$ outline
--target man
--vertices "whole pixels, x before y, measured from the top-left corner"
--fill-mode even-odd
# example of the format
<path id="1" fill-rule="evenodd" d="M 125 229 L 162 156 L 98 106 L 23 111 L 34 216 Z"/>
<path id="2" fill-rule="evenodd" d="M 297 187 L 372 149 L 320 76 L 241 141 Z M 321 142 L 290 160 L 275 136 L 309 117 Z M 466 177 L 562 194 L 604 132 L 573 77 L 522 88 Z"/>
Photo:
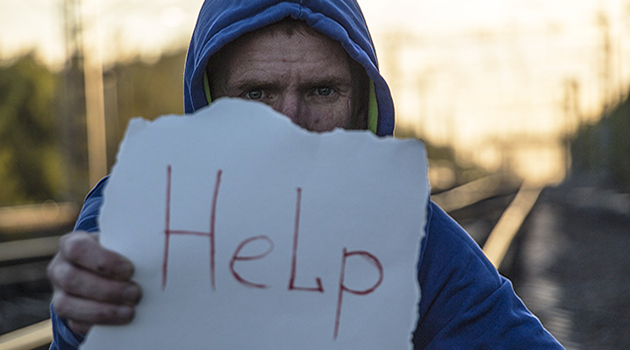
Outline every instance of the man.
<path id="1" fill-rule="evenodd" d="M 187 57 L 185 77 L 185 106 L 188 114 L 207 105 L 214 99 L 227 96 L 261 101 L 271 106 L 302 127 L 314 131 L 326 131 L 338 127 L 349 129 L 368 129 L 379 135 L 392 135 L 394 123 L 393 103 L 388 88 L 378 71 L 373 45 L 358 5 L 354 0 L 242 0 L 207 0 L 202 7 Z M 418 322 L 413 341 L 415 349 L 466 349 L 470 348 L 497 349 L 558 349 L 562 348 L 514 294 L 510 283 L 498 274 L 471 238 L 434 203 L 427 205 L 427 225 L 418 263 L 418 280 L 421 290 Z M 72 349 L 77 347 L 93 324 L 124 324 L 131 321 L 142 292 L 132 280 L 133 267 L 127 259 L 100 246 L 95 235 L 76 231 L 61 239 L 59 252 L 49 266 L 49 275 L 55 289 L 51 308 L 54 332 L 53 349 Z M 97 219 L 106 180 L 98 184 L 87 198 L 74 230 L 92 232 L 98 231 Z"/>

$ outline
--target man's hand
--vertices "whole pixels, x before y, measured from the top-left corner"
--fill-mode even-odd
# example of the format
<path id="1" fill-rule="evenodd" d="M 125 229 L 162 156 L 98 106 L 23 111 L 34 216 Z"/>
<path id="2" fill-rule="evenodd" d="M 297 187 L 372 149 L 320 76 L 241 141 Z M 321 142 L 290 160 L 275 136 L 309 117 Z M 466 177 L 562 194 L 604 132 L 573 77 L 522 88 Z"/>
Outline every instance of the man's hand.
<path id="1" fill-rule="evenodd" d="M 98 235 L 81 232 L 74 232 L 63 236 L 60 241 L 59 251 L 48 266 L 48 276 L 52 283 L 54 290 L 52 301 L 55 310 L 59 316 L 69 321 L 68 326 L 75 332 L 86 334 L 93 324 L 126 324 L 134 318 L 135 307 L 141 296 L 141 291 L 138 285 L 130 280 L 134 269 L 132 263 L 127 259 L 119 254 L 102 247 L 98 241 Z"/>

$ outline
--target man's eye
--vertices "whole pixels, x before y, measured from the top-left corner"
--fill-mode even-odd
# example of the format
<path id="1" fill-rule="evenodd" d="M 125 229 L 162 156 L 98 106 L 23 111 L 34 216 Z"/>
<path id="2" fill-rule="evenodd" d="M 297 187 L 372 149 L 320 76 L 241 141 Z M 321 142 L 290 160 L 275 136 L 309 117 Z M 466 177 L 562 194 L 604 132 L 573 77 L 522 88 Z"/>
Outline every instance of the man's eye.
<path id="1" fill-rule="evenodd" d="M 244 96 L 246 98 L 252 100 L 259 100 L 263 98 L 264 97 L 264 93 L 263 90 L 259 89 L 255 89 L 257 90 L 252 90 L 245 93 Z"/>
<path id="2" fill-rule="evenodd" d="M 315 93 L 319 96 L 328 96 L 332 95 L 335 91 L 336 90 L 330 87 L 319 87 L 315 89 Z"/>

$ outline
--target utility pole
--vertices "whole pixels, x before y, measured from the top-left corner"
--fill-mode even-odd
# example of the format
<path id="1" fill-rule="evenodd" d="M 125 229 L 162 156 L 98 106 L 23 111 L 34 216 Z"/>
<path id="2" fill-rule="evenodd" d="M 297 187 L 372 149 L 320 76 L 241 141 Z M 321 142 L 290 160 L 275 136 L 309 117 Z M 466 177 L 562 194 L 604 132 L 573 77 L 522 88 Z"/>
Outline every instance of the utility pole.
<path id="1" fill-rule="evenodd" d="M 609 147 L 610 125 L 610 121 L 608 117 L 613 108 L 612 89 L 613 82 L 612 77 L 612 55 L 610 22 L 607 13 L 601 11 L 598 16 L 598 24 L 600 28 L 602 39 L 602 50 L 601 79 L 602 98 L 604 103 L 603 116 L 599 123 L 599 156 L 598 158 L 599 166 L 605 174 L 609 174 L 610 164 Z"/>
<path id="2" fill-rule="evenodd" d="M 105 127 L 104 103 L 103 75 L 98 30 L 98 7 L 93 15 L 88 13 L 86 4 L 91 0 L 84 0 L 82 4 L 82 22 L 84 30 L 88 21 L 93 26 L 89 36 L 84 31 L 82 36 L 83 40 L 84 71 L 85 87 L 88 154 L 88 165 L 90 186 L 93 186 L 101 178 L 107 174 L 106 136 Z M 95 7 L 99 2 L 95 2 Z"/>
<path id="3" fill-rule="evenodd" d="M 400 60 L 401 52 L 404 48 L 407 37 L 400 29 L 387 33 L 385 43 L 385 50 L 383 50 L 385 64 L 381 63 L 381 68 L 385 68 L 386 72 L 389 73 L 390 89 L 400 84 L 401 77 Z"/>
<path id="4" fill-rule="evenodd" d="M 564 102 L 563 106 L 565 119 L 564 122 L 564 135 L 565 171 L 565 178 L 568 178 L 571 174 L 572 161 L 571 154 L 571 137 L 579 128 L 581 121 L 579 106 L 579 85 L 576 79 L 566 79 L 564 87 Z"/>
<path id="5" fill-rule="evenodd" d="M 381 53 L 385 54 L 379 57 L 379 61 L 381 73 L 385 73 L 388 77 L 389 86 L 392 91 L 402 90 L 401 86 L 404 86 L 405 78 L 401 69 L 401 59 L 403 50 L 408 47 L 411 41 L 411 36 L 401 29 L 396 29 L 388 32 L 385 36 L 383 49 Z M 396 128 L 398 128 L 402 125 L 400 121 L 409 117 L 405 115 L 398 120 Z M 401 117 L 400 113 L 396 116 Z M 408 126 L 408 122 L 404 124 Z"/>
<path id="6" fill-rule="evenodd" d="M 603 11 L 598 14 L 598 25 L 601 35 L 601 48 L 600 81 L 600 90 L 604 108 L 604 113 L 607 113 L 613 101 L 611 100 L 612 70 L 611 57 L 612 59 L 611 48 L 610 25 L 608 16 Z"/>
<path id="7" fill-rule="evenodd" d="M 79 0 L 65 0 L 59 4 L 64 29 L 65 49 L 65 62 L 63 72 L 63 96 L 60 108 L 60 141 L 65 163 L 65 186 L 66 192 L 63 196 L 65 200 L 78 201 L 82 199 L 87 189 L 83 170 L 86 161 L 85 146 L 85 124 L 84 113 L 85 109 L 83 69 L 82 26 Z"/>
<path id="8" fill-rule="evenodd" d="M 418 119 L 416 123 L 414 134 L 420 139 L 426 139 L 426 130 L 424 126 L 428 118 L 429 112 L 428 84 L 428 80 L 426 76 L 421 76 L 416 79 L 416 83 L 417 97 L 419 103 L 418 114 Z"/>

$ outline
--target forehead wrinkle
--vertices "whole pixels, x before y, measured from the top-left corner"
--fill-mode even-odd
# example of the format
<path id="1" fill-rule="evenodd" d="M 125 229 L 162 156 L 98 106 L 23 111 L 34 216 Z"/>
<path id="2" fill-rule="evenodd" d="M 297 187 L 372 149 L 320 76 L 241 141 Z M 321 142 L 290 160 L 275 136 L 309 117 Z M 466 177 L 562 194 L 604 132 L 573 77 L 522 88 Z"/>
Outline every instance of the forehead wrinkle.
<path id="1" fill-rule="evenodd" d="M 354 84 L 354 77 L 350 69 L 351 59 L 339 43 L 318 33 L 314 36 L 310 33 L 295 32 L 291 36 L 281 30 L 266 29 L 249 33 L 229 44 L 221 50 L 215 68 L 222 66 L 214 71 L 214 88 L 221 94 L 229 90 L 232 95 L 240 94 L 244 90 L 255 88 L 282 89 L 297 89 L 301 90 L 310 89 L 321 86 L 331 86 L 345 91 L 345 86 Z"/>
<path id="2" fill-rule="evenodd" d="M 256 85 L 278 85 L 287 80 L 288 77 L 286 72 L 278 72 L 267 69 L 260 69 L 263 67 L 252 67 L 248 69 L 240 67 L 235 70 L 230 68 L 226 82 L 232 87 L 242 87 Z M 238 72 L 238 75 L 233 73 Z"/>
<path id="3" fill-rule="evenodd" d="M 352 78 L 348 71 L 337 65 L 327 66 L 323 66 L 316 60 L 309 62 L 300 61 L 297 65 L 292 62 L 281 62 L 277 60 L 269 60 L 265 62 L 253 59 L 255 60 L 247 60 L 237 65 L 228 64 L 228 81 L 230 86 L 237 86 L 258 84 L 267 85 L 285 85 L 289 81 L 297 81 L 301 85 L 308 84 L 312 85 L 317 84 L 323 85 L 328 84 L 346 84 L 351 83 Z"/>
<path id="4" fill-rule="evenodd" d="M 249 72 L 255 72 L 251 75 L 245 74 L 241 74 L 237 77 L 233 78 L 228 78 L 228 83 L 231 88 L 240 88 L 238 89 L 258 87 L 260 88 L 283 87 L 288 87 L 295 84 L 297 88 L 310 88 L 320 86 L 350 86 L 352 82 L 351 76 L 342 76 L 336 73 L 326 74 L 316 74 L 304 76 L 305 75 L 297 73 L 297 79 L 290 79 L 276 74 L 262 75 L 258 72 L 250 70 Z"/>

